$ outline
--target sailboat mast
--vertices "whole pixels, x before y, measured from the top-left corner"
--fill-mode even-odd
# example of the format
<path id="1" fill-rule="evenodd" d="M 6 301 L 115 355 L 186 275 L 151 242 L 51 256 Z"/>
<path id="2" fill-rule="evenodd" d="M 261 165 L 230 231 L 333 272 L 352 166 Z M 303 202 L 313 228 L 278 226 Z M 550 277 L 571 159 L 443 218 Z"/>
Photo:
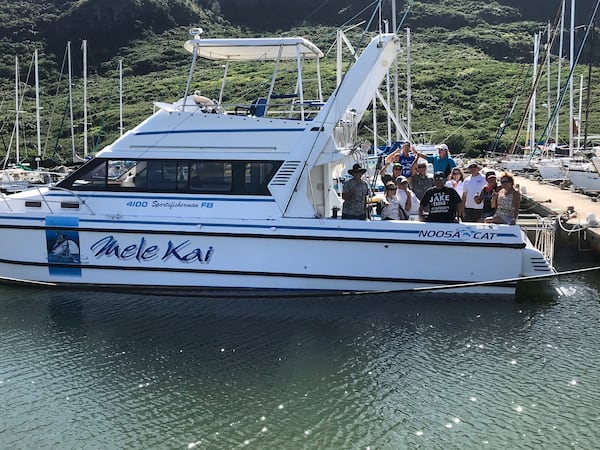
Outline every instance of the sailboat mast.
<path id="1" fill-rule="evenodd" d="M 393 94 L 394 101 L 394 114 L 398 122 L 400 117 L 399 109 L 400 111 L 399 102 L 399 80 L 398 57 L 394 64 L 394 96 Z M 397 34 L 397 9 L 396 0 L 392 0 L 392 31 Z M 401 135 L 400 130 L 396 126 L 396 141 L 400 141 Z"/>
<path id="2" fill-rule="evenodd" d="M 573 119 L 574 115 L 573 88 L 573 76 L 569 76 L 569 156 L 573 157 L 574 149 L 573 150 L 574 143 L 574 134 Z M 570 23 L 570 71 L 571 75 L 573 72 L 575 60 L 574 38 L 575 24 L 575 0 L 571 0 Z"/>
<path id="3" fill-rule="evenodd" d="M 407 48 L 407 108 L 406 112 L 407 122 L 407 133 L 409 140 L 412 140 L 412 126 L 411 117 L 412 95 L 411 82 L 412 84 L 411 75 L 411 32 L 410 28 L 406 28 Z"/>
<path id="4" fill-rule="evenodd" d="M 84 138 L 84 159 L 87 159 L 88 155 L 88 140 L 87 131 L 88 127 L 87 108 L 87 40 L 82 40 L 83 58 L 83 101 L 84 123 L 84 128 L 83 132 Z"/>
<path id="5" fill-rule="evenodd" d="M 549 20 L 547 23 L 547 31 L 546 50 L 547 56 L 546 60 L 547 64 L 546 66 L 547 80 L 547 121 L 549 122 L 551 119 L 551 48 L 550 50 L 551 42 L 551 36 L 552 28 Z M 548 139 L 546 137 L 546 142 Z"/>
<path id="6" fill-rule="evenodd" d="M 73 107 L 72 84 L 72 72 L 71 49 L 71 43 L 70 40 L 67 44 L 68 75 L 68 90 L 69 100 L 70 122 L 71 137 L 72 155 L 72 161 L 76 162 L 75 136 L 74 129 Z"/>
<path id="7" fill-rule="evenodd" d="M 19 70 L 18 55 L 15 58 L 15 112 L 16 110 L 15 119 L 15 156 L 17 164 L 20 160 L 20 154 L 19 131 L 20 126 L 19 121 L 20 108 L 19 95 L 19 85 L 20 81 L 19 76 Z"/>
<path id="8" fill-rule="evenodd" d="M 582 111 L 583 89 L 583 84 L 584 76 L 580 74 L 579 97 L 577 125 L 577 148 L 580 149 L 581 147 L 581 135 L 582 115 Z"/>
<path id="9" fill-rule="evenodd" d="M 38 56 L 38 49 L 35 49 L 34 54 L 34 60 L 35 82 L 35 88 L 36 110 L 36 119 L 37 141 L 37 156 L 41 157 L 41 135 L 40 112 L 40 108 L 39 85 L 39 79 Z"/>
<path id="10" fill-rule="evenodd" d="M 561 7 L 560 31 L 559 40 L 558 58 L 557 79 L 557 103 L 561 98 L 561 75 L 562 67 L 563 45 L 564 26 L 565 18 L 566 0 L 562 0 Z M 559 143 L 559 120 L 560 112 L 558 108 L 556 109 L 555 126 L 555 142 L 557 146 Z"/>
<path id="11" fill-rule="evenodd" d="M 534 52 L 533 73 L 532 98 L 531 98 L 529 123 L 530 125 L 530 131 L 529 135 L 530 139 L 530 150 L 532 155 L 535 154 L 536 146 L 536 117 L 537 95 L 537 86 L 539 57 L 541 33 L 535 33 L 534 38 Z"/>
<path id="12" fill-rule="evenodd" d="M 119 126 L 120 134 L 122 137 L 123 131 L 123 68 L 122 64 L 123 60 L 121 59 L 120 58 L 118 66 L 119 70 L 119 105 L 120 116 Z"/>

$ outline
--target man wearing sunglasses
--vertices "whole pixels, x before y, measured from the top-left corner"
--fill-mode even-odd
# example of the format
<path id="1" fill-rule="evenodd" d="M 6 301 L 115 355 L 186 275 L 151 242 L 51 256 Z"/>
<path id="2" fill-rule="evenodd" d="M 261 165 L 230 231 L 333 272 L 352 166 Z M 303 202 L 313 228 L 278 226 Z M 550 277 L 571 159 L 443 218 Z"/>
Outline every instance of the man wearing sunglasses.
<path id="1" fill-rule="evenodd" d="M 461 198 L 454 188 L 445 186 L 446 178 L 444 172 L 439 171 L 434 174 L 434 186 L 426 191 L 421 201 L 419 208 L 419 218 L 428 222 L 440 222 L 451 223 L 458 222 L 458 217 L 461 207 Z M 429 206 L 429 213 L 425 219 L 424 209 Z"/>
<path id="2" fill-rule="evenodd" d="M 410 180 L 410 186 L 413 191 L 418 199 L 421 200 L 428 189 L 434 186 L 433 180 L 427 173 L 427 164 L 426 160 L 422 159 L 418 159 L 413 163 L 412 170 L 412 176 Z"/>

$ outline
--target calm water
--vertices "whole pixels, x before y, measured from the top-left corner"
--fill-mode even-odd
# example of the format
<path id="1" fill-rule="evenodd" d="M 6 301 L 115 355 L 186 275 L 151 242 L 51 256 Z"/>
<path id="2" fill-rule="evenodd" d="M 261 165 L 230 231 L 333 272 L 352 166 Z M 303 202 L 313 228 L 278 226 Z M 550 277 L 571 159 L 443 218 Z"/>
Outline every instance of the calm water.
<path id="1" fill-rule="evenodd" d="M 600 448 L 600 272 L 558 278 L 521 293 L 516 300 L 420 295 L 310 299 L 202 299 L 0 287 L 0 448 L 175 449 L 414 449 L 506 449 L 561 448 L 589 449 Z M 562 270 L 600 263 L 577 259 L 558 266 Z"/>

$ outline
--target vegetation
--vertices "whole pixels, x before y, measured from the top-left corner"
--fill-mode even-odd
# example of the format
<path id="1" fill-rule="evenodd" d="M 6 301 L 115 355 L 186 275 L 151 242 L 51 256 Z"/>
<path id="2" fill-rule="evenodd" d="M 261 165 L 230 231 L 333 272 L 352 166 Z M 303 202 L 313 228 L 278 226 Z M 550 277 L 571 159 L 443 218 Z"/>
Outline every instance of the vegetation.
<path id="1" fill-rule="evenodd" d="M 14 0 L 0 4 L 0 156 L 10 145 L 15 113 L 15 57 L 19 58 L 21 89 L 24 97 L 21 108 L 21 149 L 31 156 L 36 149 L 35 101 L 32 55 L 35 48 L 39 49 L 40 92 L 42 107 L 42 142 L 46 157 L 66 160 L 71 153 L 67 100 L 65 49 L 68 40 L 72 41 L 74 109 L 77 153 L 82 154 L 83 122 L 81 40 L 86 39 L 89 45 L 88 106 L 90 140 L 87 147 L 93 151 L 113 141 L 119 134 L 118 60 L 124 61 L 124 128 L 128 130 L 153 112 L 152 101 L 175 101 L 183 95 L 190 57 L 182 45 L 191 26 L 203 27 L 205 37 L 225 37 L 273 34 L 301 35 L 309 38 L 328 53 L 322 64 L 326 92 L 331 92 L 335 82 L 334 25 L 373 19 L 373 8 L 365 8 L 366 1 L 260 0 Z M 414 2 L 403 27 L 411 27 L 412 55 L 412 131 L 431 131 L 432 142 L 448 141 L 454 151 L 466 151 L 476 154 L 489 148 L 516 95 L 520 93 L 508 127 L 500 143 L 501 149 L 511 145 L 532 81 L 531 69 L 533 33 L 542 31 L 547 22 L 554 19 L 559 1 L 531 0 L 526 1 L 424 0 Z M 225 101 L 245 103 L 258 95 L 261 84 L 268 84 L 270 73 L 252 77 L 251 65 L 229 72 L 230 83 L 238 89 Z M 215 97 L 219 90 L 220 66 L 201 60 L 194 86 Z M 600 109 L 594 102 L 597 91 L 595 66 L 592 75 L 588 128 L 590 133 L 599 133 Z M 577 24 L 587 23 L 592 1 L 577 1 L 580 16 Z M 581 75 L 587 76 L 587 49 L 575 73 L 576 89 Z M 367 38 L 357 26 L 351 33 L 354 45 L 364 45 Z M 545 92 L 538 100 L 538 117 L 546 117 Z M 552 99 L 556 97 L 556 69 L 554 65 L 550 79 Z M 568 130 L 564 107 L 561 113 L 561 130 Z M 383 0 L 383 10 L 390 10 L 389 0 Z M 277 19 L 282 4 L 287 12 Z M 377 112 L 383 127 L 385 121 L 383 113 Z M 405 82 L 401 60 L 401 86 Z M 399 0 L 399 16 L 405 4 Z"/>

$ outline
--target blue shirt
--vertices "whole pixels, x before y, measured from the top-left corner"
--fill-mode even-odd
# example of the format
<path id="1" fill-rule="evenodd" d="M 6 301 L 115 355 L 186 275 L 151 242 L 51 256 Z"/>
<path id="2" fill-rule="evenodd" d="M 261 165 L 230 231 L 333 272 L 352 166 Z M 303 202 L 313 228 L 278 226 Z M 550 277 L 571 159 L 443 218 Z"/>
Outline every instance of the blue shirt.
<path id="1" fill-rule="evenodd" d="M 456 165 L 455 161 L 450 157 L 443 158 L 443 159 L 438 156 L 440 155 L 436 155 L 432 156 L 427 156 L 427 161 L 433 164 L 433 168 L 434 174 L 439 171 L 444 172 L 447 177 L 451 171 Z"/>
<path id="2" fill-rule="evenodd" d="M 398 163 L 402 166 L 401 175 L 407 178 L 410 178 L 412 173 L 412 165 L 415 159 L 415 156 L 410 154 L 406 156 L 400 153 Z"/>

